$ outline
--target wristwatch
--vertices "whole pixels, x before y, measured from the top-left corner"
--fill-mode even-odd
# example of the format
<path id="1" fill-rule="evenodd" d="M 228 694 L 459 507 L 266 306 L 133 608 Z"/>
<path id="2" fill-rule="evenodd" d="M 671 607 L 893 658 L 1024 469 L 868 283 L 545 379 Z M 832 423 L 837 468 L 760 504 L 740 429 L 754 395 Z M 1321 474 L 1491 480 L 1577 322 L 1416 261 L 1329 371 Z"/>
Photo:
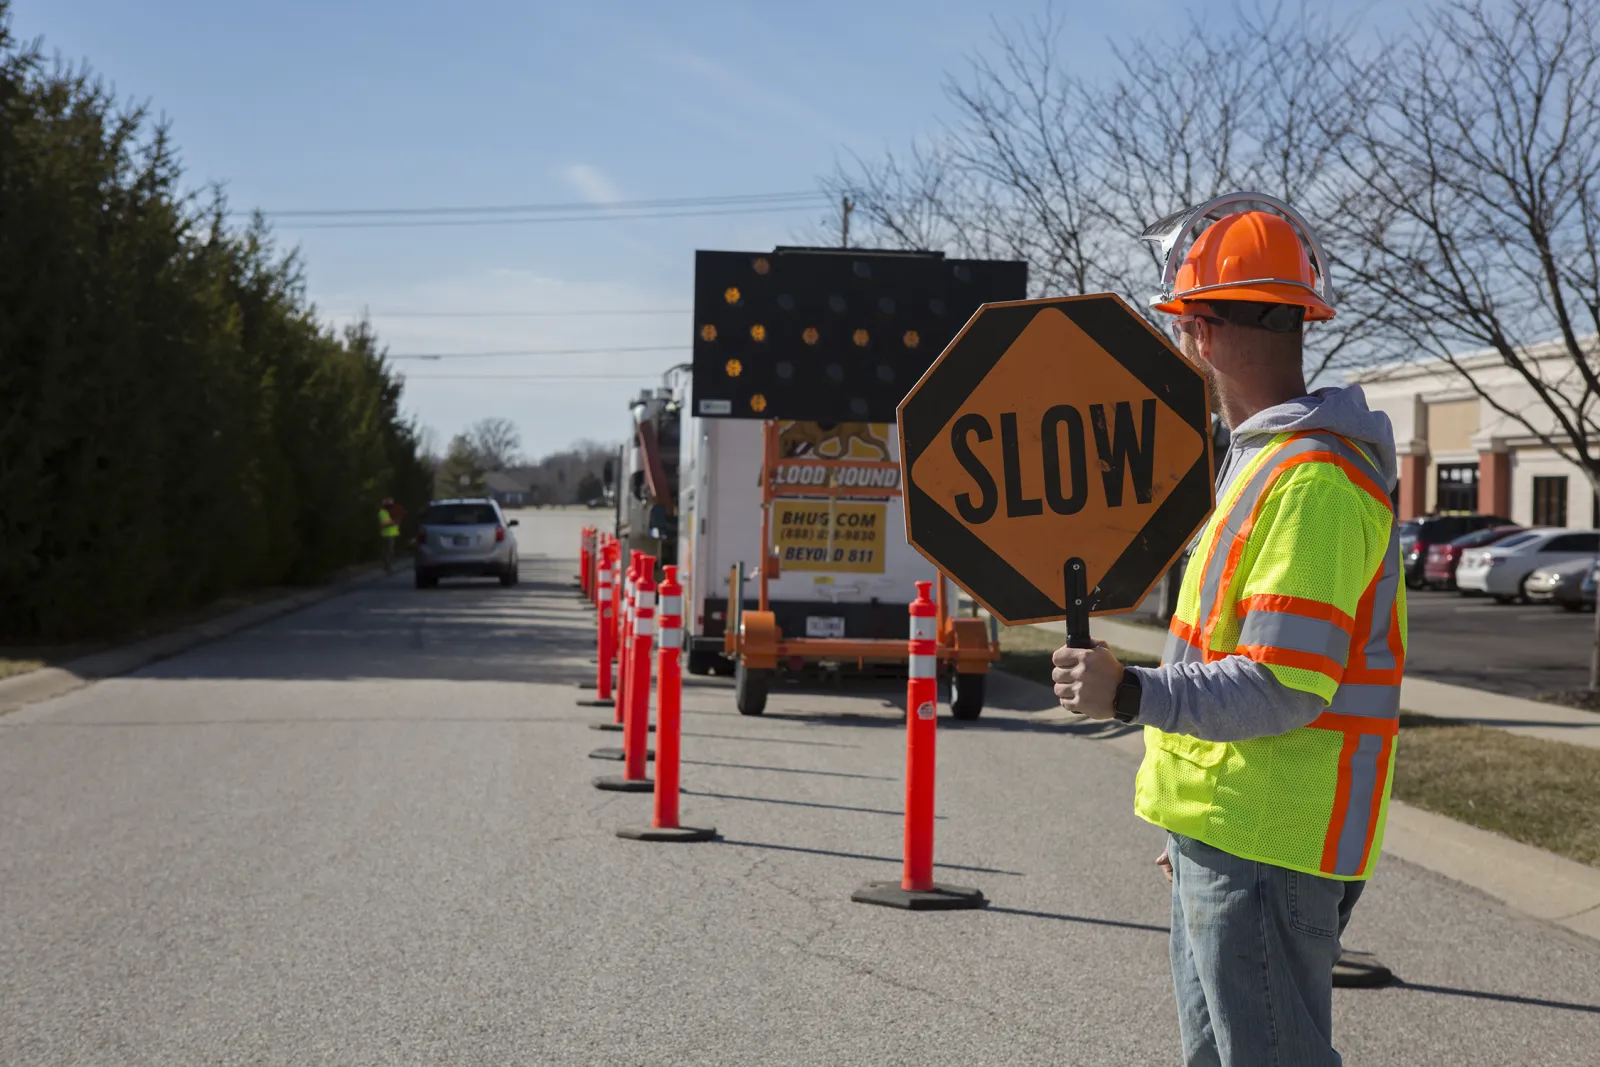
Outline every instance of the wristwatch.
<path id="1" fill-rule="evenodd" d="M 1142 691 L 1138 673 L 1131 668 L 1125 668 L 1114 699 L 1113 707 L 1116 720 L 1123 723 L 1132 723 L 1139 713 Z"/>

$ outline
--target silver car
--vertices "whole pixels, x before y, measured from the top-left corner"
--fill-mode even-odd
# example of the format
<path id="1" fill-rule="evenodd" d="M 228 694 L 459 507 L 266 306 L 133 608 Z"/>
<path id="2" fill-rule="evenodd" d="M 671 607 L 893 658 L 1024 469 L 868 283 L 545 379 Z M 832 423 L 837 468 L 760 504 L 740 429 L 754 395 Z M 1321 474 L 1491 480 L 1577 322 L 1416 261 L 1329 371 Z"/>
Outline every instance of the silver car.
<path id="1" fill-rule="evenodd" d="M 418 589 L 435 587 L 441 577 L 497 576 L 503 586 L 514 586 L 519 579 L 517 543 L 509 528 L 518 525 L 517 520 L 506 520 L 497 503 L 491 499 L 448 499 L 432 501 L 420 518 L 414 560 L 415 585 Z"/>
<path id="2" fill-rule="evenodd" d="M 1572 601 L 1572 610 L 1579 604 L 1582 583 L 1595 566 L 1593 558 L 1580 558 L 1550 565 L 1535 570 L 1523 583 L 1524 594 L 1530 602 L 1540 603 Z"/>

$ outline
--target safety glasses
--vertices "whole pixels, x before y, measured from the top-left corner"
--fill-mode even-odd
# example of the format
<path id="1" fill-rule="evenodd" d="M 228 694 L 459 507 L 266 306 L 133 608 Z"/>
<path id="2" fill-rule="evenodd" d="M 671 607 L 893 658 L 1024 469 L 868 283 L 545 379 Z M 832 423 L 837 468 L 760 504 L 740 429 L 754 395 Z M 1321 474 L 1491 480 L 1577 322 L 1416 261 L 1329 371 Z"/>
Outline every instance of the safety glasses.
<path id="1" fill-rule="evenodd" d="M 1188 324 L 1197 321 L 1204 321 L 1214 326 L 1222 325 L 1225 320 L 1212 315 L 1197 313 L 1175 316 L 1168 323 L 1168 328 L 1174 344 L 1181 347 L 1183 335 Z"/>

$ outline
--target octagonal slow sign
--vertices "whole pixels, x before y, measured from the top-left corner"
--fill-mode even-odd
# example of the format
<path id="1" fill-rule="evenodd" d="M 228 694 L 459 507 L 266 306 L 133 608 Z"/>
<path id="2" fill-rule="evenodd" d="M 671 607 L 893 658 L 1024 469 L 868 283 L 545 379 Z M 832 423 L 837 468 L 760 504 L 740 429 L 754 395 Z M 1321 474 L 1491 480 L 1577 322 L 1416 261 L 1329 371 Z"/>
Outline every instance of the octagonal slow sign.
<path id="1" fill-rule="evenodd" d="M 898 406 L 908 540 L 995 616 L 1009 624 L 1069 618 L 1073 598 L 1090 614 L 1113 613 L 1135 609 L 1209 515 L 1214 503 L 1208 391 L 1204 379 L 1145 320 L 1114 294 L 987 304 L 976 313 Z M 1082 592 L 1068 595 L 1075 565 Z"/>

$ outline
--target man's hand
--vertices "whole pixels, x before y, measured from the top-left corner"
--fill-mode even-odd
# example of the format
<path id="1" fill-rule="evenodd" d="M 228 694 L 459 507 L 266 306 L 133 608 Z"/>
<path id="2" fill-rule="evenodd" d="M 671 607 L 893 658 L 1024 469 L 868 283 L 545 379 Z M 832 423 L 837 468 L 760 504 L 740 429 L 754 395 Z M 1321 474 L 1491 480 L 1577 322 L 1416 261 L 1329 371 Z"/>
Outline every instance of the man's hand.
<path id="1" fill-rule="evenodd" d="M 1114 713 L 1114 700 L 1123 675 L 1124 667 L 1103 641 L 1097 641 L 1094 649 L 1079 649 L 1063 646 L 1052 654 L 1054 691 L 1063 709 L 1098 720 L 1112 719 Z"/>
<path id="2" fill-rule="evenodd" d="M 1168 848 L 1164 848 L 1162 852 L 1157 858 L 1155 862 L 1158 867 L 1162 870 L 1169 885 L 1174 881 L 1174 875 Z"/>

